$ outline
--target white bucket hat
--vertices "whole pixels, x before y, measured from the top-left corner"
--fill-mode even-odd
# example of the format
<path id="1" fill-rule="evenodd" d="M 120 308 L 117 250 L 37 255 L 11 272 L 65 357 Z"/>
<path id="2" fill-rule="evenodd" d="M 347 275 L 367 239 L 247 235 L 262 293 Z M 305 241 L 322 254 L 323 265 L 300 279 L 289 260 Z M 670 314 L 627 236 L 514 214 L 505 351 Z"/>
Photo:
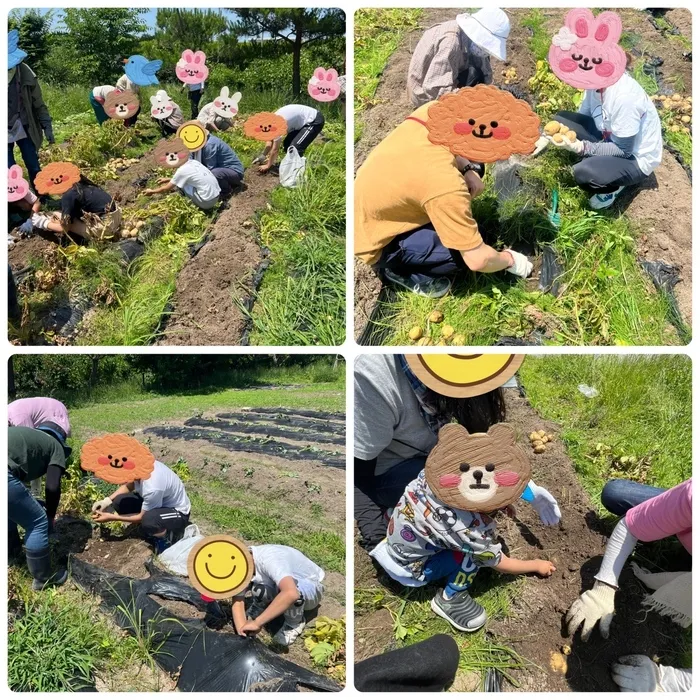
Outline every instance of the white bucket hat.
<path id="1" fill-rule="evenodd" d="M 477 45 L 503 62 L 506 58 L 506 41 L 510 32 L 510 24 L 507 14 L 500 8 L 482 8 L 472 15 L 467 13 L 458 15 L 456 21 L 464 33 Z"/>

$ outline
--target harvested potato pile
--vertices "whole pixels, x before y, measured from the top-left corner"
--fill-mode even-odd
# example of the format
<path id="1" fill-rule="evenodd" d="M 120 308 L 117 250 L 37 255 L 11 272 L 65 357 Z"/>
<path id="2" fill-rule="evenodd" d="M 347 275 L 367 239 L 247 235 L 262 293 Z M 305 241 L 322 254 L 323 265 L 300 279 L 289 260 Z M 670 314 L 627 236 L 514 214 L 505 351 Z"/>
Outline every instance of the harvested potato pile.
<path id="1" fill-rule="evenodd" d="M 532 447 L 535 454 L 540 454 L 545 452 L 547 443 L 552 442 L 554 438 L 551 434 L 547 434 L 544 430 L 541 430 L 530 433 L 529 438 Z"/>
<path id="2" fill-rule="evenodd" d="M 660 107 L 666 115 L 662 114 L 664 124 L 672 134 L 681 132 L 689 135 L 691 131 L 692 115 L 692 97 L 683 97 L 677 93 L 671 96 L 665 95 L 653 95 L 651 98 L 656 105 L 658 110 Z"/>
<path id="3" fill-rule="evenodd" d="M 417 325 L 412 327 L 408 332 L 409 339 L 419 346 L 447 346 L 448 344 L 452 346 L 463 346 L 465 343 L 465 336 L 456 332 L 455 328 L 447 323 L 440 328 L 439 337 L 435 343 L 430 336 L 430 324 L 437 325 L 442 324 L 445 319 L 442 311 L 435 309 L 427 317 L 427 336 L 423 327 Z"/>
<path id="4" fill-rule="evenodd" d="M 562 143 L 565 139 L 572 143 L 577 140 L 576 133 L 567 126 L 554 120 L 547 123 L 544 128 L 545 135 L 550 136 L 555 143 Z"/>

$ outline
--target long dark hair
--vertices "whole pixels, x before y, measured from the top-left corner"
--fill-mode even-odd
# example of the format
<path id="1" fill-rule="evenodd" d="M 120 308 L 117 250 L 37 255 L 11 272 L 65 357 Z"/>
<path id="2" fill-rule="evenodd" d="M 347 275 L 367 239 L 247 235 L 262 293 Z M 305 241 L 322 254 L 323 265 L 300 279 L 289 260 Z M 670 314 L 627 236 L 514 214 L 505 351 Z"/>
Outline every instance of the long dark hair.
<path id="1" fill-rule="evenodd" d="M 505 402 L 502 389 L 498 388 L 480 396 L 468 398 L 455 398 L 444 396 L 432 391 L 426 399 L 435 409 L 437 414 L 451 422 L 454 421 L 466 428 L 469 433 L 486 432 L 493 425 L 504 421 L 506 416 Z"/>

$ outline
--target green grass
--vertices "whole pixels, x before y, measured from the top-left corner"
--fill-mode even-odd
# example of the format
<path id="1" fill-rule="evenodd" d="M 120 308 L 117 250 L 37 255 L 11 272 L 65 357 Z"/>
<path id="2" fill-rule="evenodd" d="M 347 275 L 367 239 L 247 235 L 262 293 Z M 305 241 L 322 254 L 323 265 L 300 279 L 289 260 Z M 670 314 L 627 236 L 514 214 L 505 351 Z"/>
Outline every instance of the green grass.
<path id="1" fill-rule="evenodd" d="M 608 478 L 628 478 L 668 489 L 691 476 L 691 362 L 685 355 L 641 356 L 566 356 L 529 357 L 523 364 L 520 375 L 530 401 L 539 415 L 563 425 L 561 436 L 583 484 L 598 505 L 600 492 Z M 577 388 L 580 383 L 592 386 L 600 393 L 596 398 L 586 398 Z M 622 456 L 632 459 L 620 462 Z"/>
<path id="2" fill-rule="evenodd" d="M 390 56 L 398 47 L 404 35 L 408 32 L 419 28 L 419 21 L 423 14 L 423 9 L 387 9 L 373 8 L 357 10 L 355 14 L 355 27 L 354 40 L 355 62 L 354 92 L 355 98 L 355 142 L 360 138 L 362 129 L 361 113 L 371 105 L 381 78 L 382 73 Z"/>
<path id="3" fill-rule="evenodd" d="M 532 9 L 521 21 L 521 25 L 530 30 L 531 35 L 528 41 L 528 46 L 532 52 L 536 60 L 546 60 L 552 40 L 551 35 L 546 26 L 546 18 L 540 9 Z"/>

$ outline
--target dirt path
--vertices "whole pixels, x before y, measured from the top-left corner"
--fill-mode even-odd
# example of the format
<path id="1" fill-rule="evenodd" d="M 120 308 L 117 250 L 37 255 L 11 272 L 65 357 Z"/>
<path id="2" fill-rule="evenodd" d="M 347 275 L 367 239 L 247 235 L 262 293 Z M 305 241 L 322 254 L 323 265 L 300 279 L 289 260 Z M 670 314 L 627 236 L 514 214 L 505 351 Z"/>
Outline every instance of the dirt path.
<path id="1" fill-rule="evenodd" d="M 252 221 L 256 212 L 264 207 L 271 191 L 279 183 L 275 176 L 262 176 L 250 169 L 245 178 L 245 189 L 233 195 L 224 211 L 220 214 L 209 233 L 209 240 L 186 264 L 179 274 L 175 292 L 171 300 L 173 309 L 158 345 L 241 345 L 247 325 L 247 318 L 235 301 L 251 304 L 258 282 L 257 275 L 264 261 L 264 253 L 257 240 Z"/>
<path id="2" fill-rule="evenodd" d="M 582 643 L 578 635 L 572 640 L 565 637 L 562 628 L 563 616 L 582 590 L 590 588 L 601 561 L 609 529 L 600 522 L 586 493 L 581 486 L 560 439 L 560 426 L 542 420 L 526 400 L 515 390 L 506 390 L 508 421 L 516 427 L 520 444 L 531 454 L 527 435 L 535 429 L 545 429 L 555 437 L 543 455 L 533 455 L 533 479 L 552 492 L 560 505 L 563 520 L 557 529 L 542 526 L 535 511 L 525 504 L 518 505 L 516 521 L 499 515 L 499 533 L 506 543 L 509 555 L 521 559 L 545 558 L 555 562 L 558 571 L 549 579 L 527 577 L 521 594 L 513 603 L 512 615 L 507 621 L 487 621 L 488 632 L 494 635 L 494 641 L 510 646 L 531 663 L 525 670 L 515 672 L 514 676 L 520 685 L 517 689 L 504 682 L 503 689 L 511 691 L 616 691 L 609 674 L 610 665 L 621 655 L 635 653 L 660 656 L 662 664 L 677 647 L 678 628 L 666 618 L 643 611 L 641 605 L 644 589 L 634 577 L 629 566 L 624 568 L 616 601 L 616 613 L 609 640 L 603 640 L 596 631 L 588 643 Z M 390 647 L 393 642 L 391 617 L 385 609 L 356 620 L 357 637 L 365 641 L 356 647 L 356 653 L 365 657 L 370 643 L 376 653 L 376 639 Z M 376 575 L 367 555 L 356 547 L 356 586 L 376 585 Z M 552 654 L 560 653 L 563 644 L 572 646 L 572 653 L 566 657 L 568 668 L 561 673 L 551 669 Z M 484 572 L 496 586 L 501 579 L 501 575 Z"/>
<path id="3" fill-rule="evenodd" d="M 674 289 L 684 321 L 690 326 L 691 316 L 691 184 L 685 172 L 672 155 L 665 150 L 663 163 L 645 186 L 631 191 L 628 197 L 621 200 L 621 206 L 643 234 L 636 243 L 640 259 L 652 261 L 661 260 L 680 269 L 681 279 Z M 377 104 L 363 113 L 363 133 L 355 148 L 355 170 L 359 167 L 373 148 L 412 111 L 406 92 L 406 76 L 413 49 L 426 27 L 453 18 L 461 9 L 432 9 L 425 12 L 420 29 L 406 35 L 398 49 L 389 59 L 376 95 Z M 692 63 L 683 57 L 684 48 L 680 41 L 667 38 L 651 24 L 648 13 L 622 8 L 623 28 L 638 38 L 633 54 L 663 57 L 664 63 L 659 69 L 659 76 L 665 85 L 673 85 L 678 78 L 685 86 L 684 92 L 690 95 Z M 511 32 L 508 42 L 508 61 L 504 63 L 492 59 L 495 84 L 503 84 L 502 72 L 506 66 L 515 68 L 518 77 L 511 85 L 527 92 L 527 79 L 534 74 L 535 60 L 527 44 L 530 34 L 520 23 L 520 19 L 529 10 L 509 9 Z M 354 335 L 357 340 L 370 319 L 382 287 L 381 281 L 369 266 L 356 259 L 354 269 Z M 666 16 L 686 36 L 690 36 L 691 15 L 688 10 L 678 9 Z M 543 9 L 547 27 L 553 35 L 561 25 L 562 13 L 560 9 Z"/>

